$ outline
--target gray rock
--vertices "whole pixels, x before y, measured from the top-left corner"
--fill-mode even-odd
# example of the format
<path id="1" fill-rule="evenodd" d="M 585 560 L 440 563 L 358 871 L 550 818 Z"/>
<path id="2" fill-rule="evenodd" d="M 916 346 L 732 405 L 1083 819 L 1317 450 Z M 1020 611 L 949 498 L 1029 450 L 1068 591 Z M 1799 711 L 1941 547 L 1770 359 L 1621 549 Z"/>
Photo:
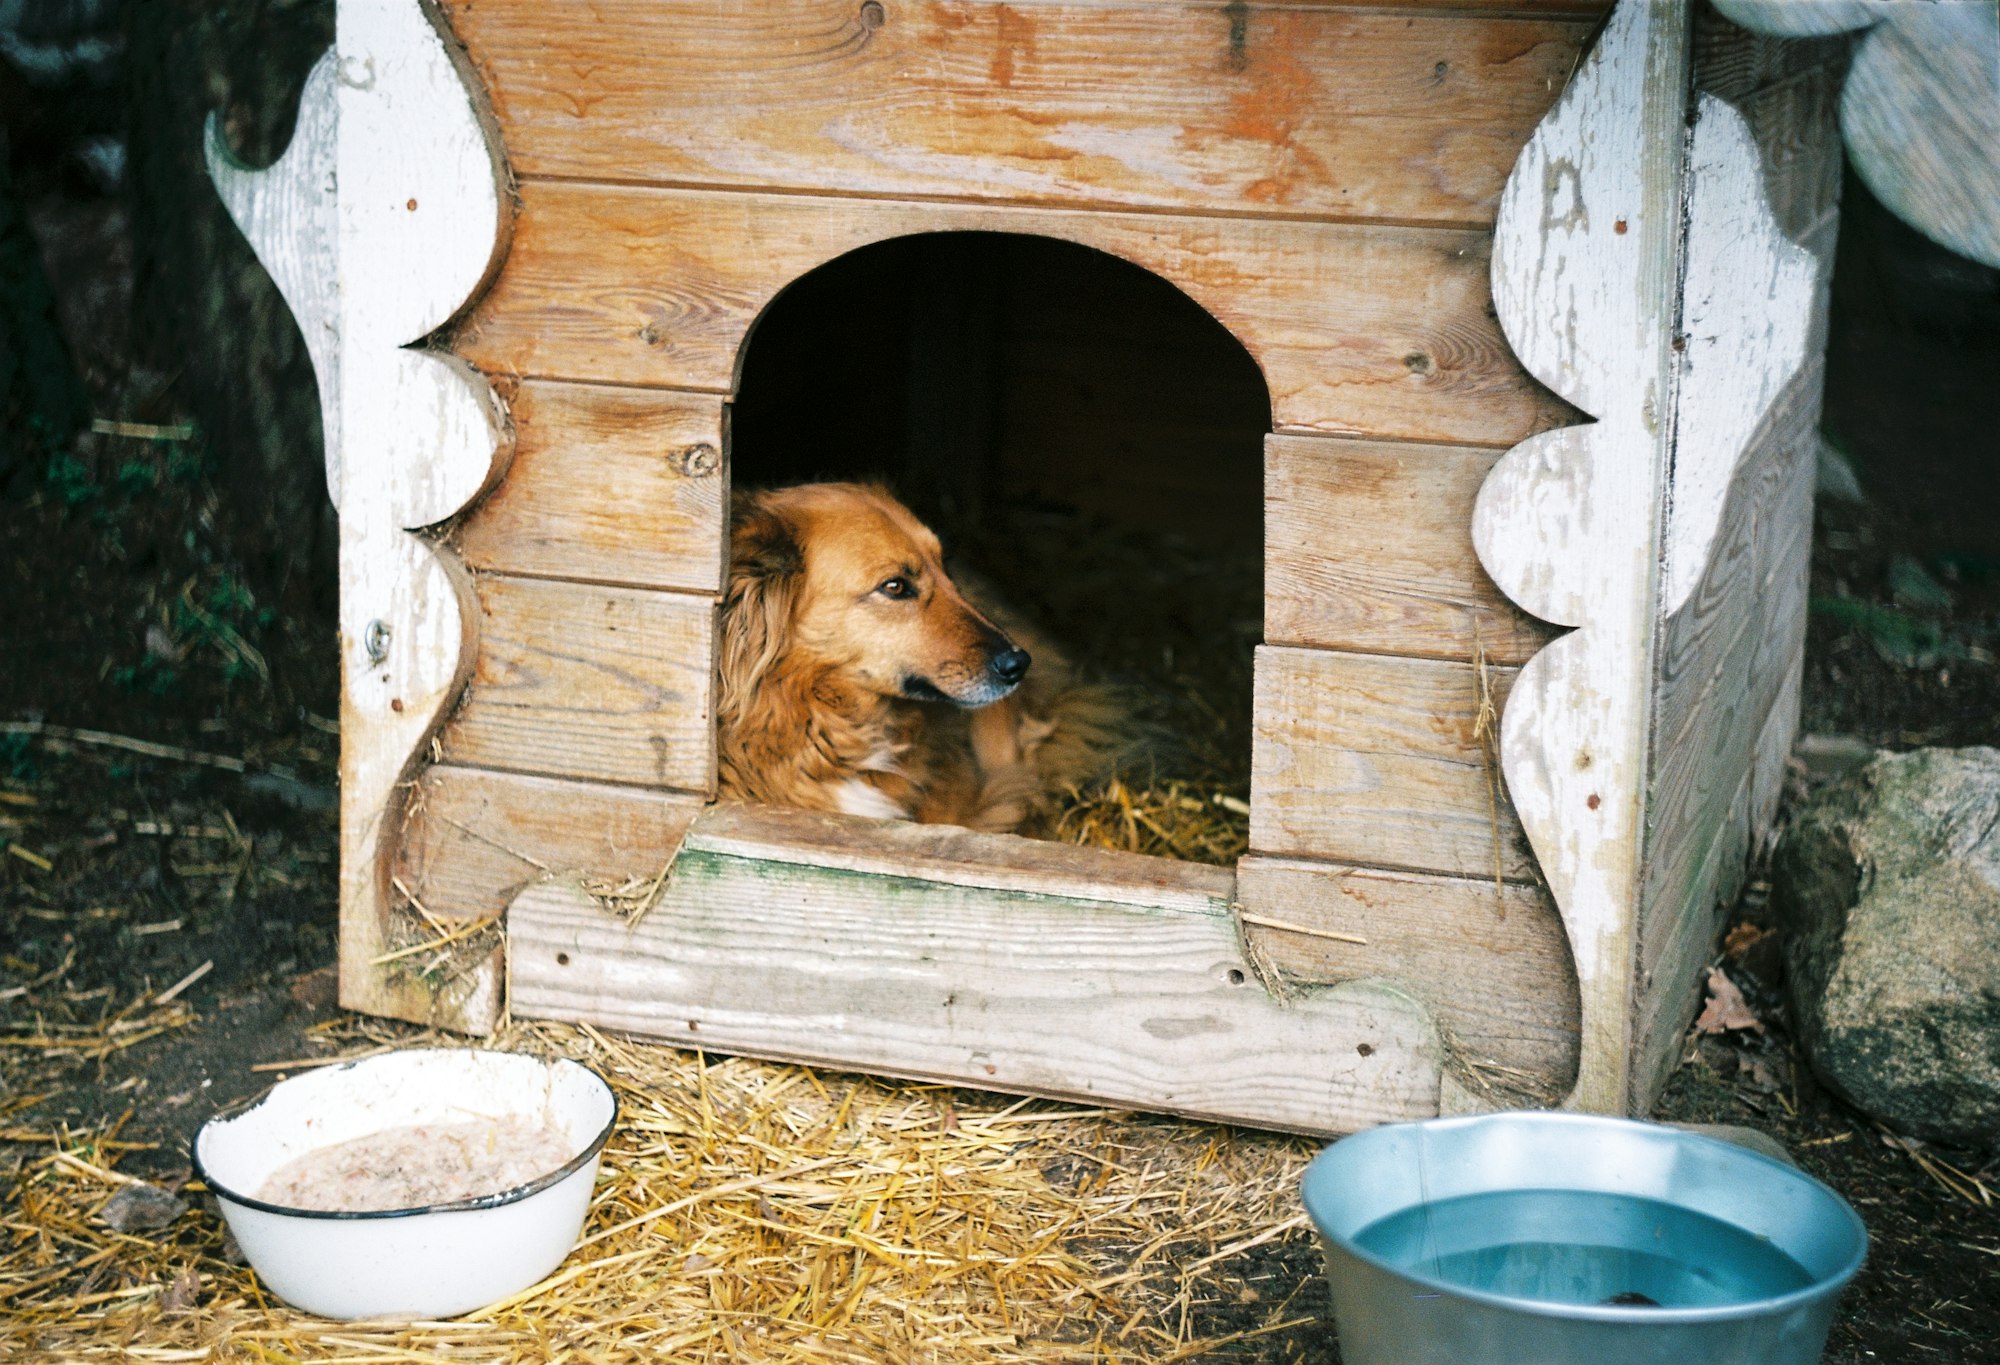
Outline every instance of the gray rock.
<path id="1" fill-rule="evenodd" d="M 1968 748 L 1878 755 L 1862 769 L 1818 793 L 1802 810 L 1776 853 L 1772 903 L 1785 919 L 1788 986 L 1798 1035 L 1817 1073 L 1858 1107 L 1907 1133 L 1981 1147 L 2000 1145 L 2000 749 Z"/>

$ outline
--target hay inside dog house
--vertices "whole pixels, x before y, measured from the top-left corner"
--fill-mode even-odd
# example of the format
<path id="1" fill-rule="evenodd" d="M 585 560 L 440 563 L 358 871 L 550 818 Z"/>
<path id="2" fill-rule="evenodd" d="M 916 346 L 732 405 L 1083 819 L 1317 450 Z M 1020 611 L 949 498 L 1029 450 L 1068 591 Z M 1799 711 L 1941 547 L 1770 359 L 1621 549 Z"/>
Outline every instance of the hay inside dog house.
<path id="1" fill-rule="evenodd" d="M 1774 805 L 1798 710 L 1823 306 L 1840 161 L 1833 114 L 1845 42 L 1762 39 L 1682 0 L 1333 0 L 1304 4 L 814 0 L 802 4 L 340 0 L 337 44 L 312 75 L 287 157 L 255 172 L 210 146 L 220 191 L 292 304 L 317 364 L 342 541 L 342 1002 L 480 1033 L 501 1014 L 576 1019 L 696 1046 L 1320 1132 L 1525 1099 L 1614 1111 L 1645 1108 L 1673 1060 L 1718 915 Z M 1260 365 L 1272 406 L 1263 473 L 1264 627 L 1256 664 L 1249 856 L 1224 869 L 953 830 L 712 804 L 714 636 L 731 479 L 729 410 L 752 323 L 793 280 L 872 243 L 954 232 L 1028 234 L 1109 252 L 1173 285 L 1225 327 Z M 1493 750 L 1478 729 L 1485 705 L 1501 715 Z"/>

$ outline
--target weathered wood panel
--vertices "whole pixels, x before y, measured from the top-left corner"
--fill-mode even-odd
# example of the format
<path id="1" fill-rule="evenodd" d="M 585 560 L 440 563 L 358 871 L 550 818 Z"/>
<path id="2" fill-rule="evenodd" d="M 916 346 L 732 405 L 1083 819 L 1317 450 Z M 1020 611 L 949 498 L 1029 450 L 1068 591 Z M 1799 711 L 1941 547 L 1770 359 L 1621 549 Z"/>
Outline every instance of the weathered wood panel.
<path id="1" fill-rule="evenodd" d="M 1538 1090 L 1553 1095 L 1565 1094 L 1574 1080 L 1578 1038 L 1577 988 L 1567 940 L 1552 903 L 1536 888 L 1252 855 L 1238 866 L 1238 900 L 1247 913 L 1300 928 L 1246 923 L 1245 931 L 1264 961 L 1301 982 L 1331 983 L 1377 977 L 1401 984 L 1430 1008 L 1463 1063 L 1494 1063 L 1532 1077 Z M 1302 931 L 1348 935 L 1363 942 L 1347 942 Z"/>
<path id="2" fill-rule="evenodd" d="M 529 0 L 451 0 L 444 8 L 487 82 L 517 174 L 581 179 L 817 189 L 896 196 L 935 196 L 1487 224 L 1513 158 L 1571 70 L 1590 25 L 1574 20 L 1395 13 L 1252 3 L 1229 13 L 1210 5 L 993 4 L 954 0 L 888 8 L 885 22 L 870 28 L 853 0 L 748 6 L 728 0 L 673 4 L 610 0 L 588 6 Z"/>
<path id="3" fill-rule="evenodd" d="M 1568 410 L 1522 373 L 1488 313 L 1487 235 L 1469 231 L 1069 211 L 527 182 L 507 268 L 454 339 L 458 351 L 491 372 L 723 392 L 731 390 L 743 337 L 761 309 L 783 286 L 814 267 L 865 244 L 913 233 L 968 230 L 1030 233 L 1074 241 L 1128 259 L 1176 284 L 1234 332 L 1264 368 L 1278 427 L 1499 446 L 1566 418 Z"/>
<path id="4" fill-rule="evenodd" d="M 1489 756 L 1474 735 L 1480 707 L 1479 672 L 1469 664 L 1264 646 L 1256 651 L 1250 847 L 1258 853 L 1304 855 L 1348 863 L 1520 880 L 1534 877 L 1534 866 L 1503 788 L 1495 809 Z M 1494 707 L 1503 707 L 1516 670 L 1487 668 Z"/>
<path id="5" fill-rule="evenodd" d="M 531 381 L 519 384 L 510 406 L 517 446 L 506 476 L 458 525 L 452 542 L 463 560 L 475 569 L 702 592 L 720 591 L 725 565 L 727 473 L 722 467 L 722 404 L 716 396 Z"/>
<path id="6" fill-rule="evenodd" d="M 581 874 L 609 886 L 652 879 L 662 872 L 703 801 L 694 796 L 433 764 L 418 778 L 397 850 L 395 876 L 429 914 L 441 920 L 481 920 L 500 915 L 524 887 L 549 875 Z"/>
<path id="7" fill-rule="evenodd" d="M 1186 886 L 1150 907 L 1094 898 L 1085 883 L 1061 893 L 980 885 L 964 871 L 1006 865 L 1020 845 L 1007 837 L 724 808 L 696 818 L 658 907 L 631 926 L 560 882 L 531 885 L 509 909 L 513 1009 L 522 1016 L 582 1020 L 697 1047 L 1327 1133 L 1436 1113 L 1440 1062 L 1435 1030 L 1420 1002 L 1383 982 L 1355 982 L 1282 1003 L 1265 993 L 1244 953 L 1214 869 L 1193 869 Z M 876 845 L 863 859 L 900 875 L 829 865 L 828 824 L 847 824 L 849 845 Z M 1169 865 L 1156 874 L 1174 880 L 1185 865 Z"/>
<path id="8" fill-rule="evenodd" d="M 1275 435 L 1267 439 L 1265 469 L 1265 639 L 1270 644 L 1300 644 L 1361 652 L 1469 660 L 1482 646 L 1489 663 L 1523 663 L 1555 633 L 1508 602 L 1487 576 L 1472 546 L 1470 527 L 1477 491 L 1498 455 L 1495 451 L 1474 448 Z"/>
<path id="9" fill-rule="evenodd" d="M 480 617 L 478 655 L 466 699 L 441 736 L 443 759 L 456 764 L 707 793 L 714 782 L 712 704 L 714 600 L 692 595 L 482 575 L 477 582 Z"/>
<path id="10" fill-rule="evenodd" d="M 1842 96 L 1841 126 L 1848 153 L 1859 175 L 1890 210 L 1951 251 L 2000 269 L 2000 150 L 1994 134 L 2000 123 L 2000 5 L 1972 2 L 1870 7 L 1881 20 L 1860 39 Z"/>
<path id="11" fill-rule="evenodd" d="M 1767 414 L 1784 403 L 1801 370 L 1814 363 L 1807 347 L 1821 262 L 1784 236 L 1764 200 L 1763 159 L 1747 122 L 1732 106 L 1706 95 L 1699 101 L 1692 151 L 1679 336 L 1674 458 L 1662 497 L 1664 508 L 1659 614 L 1677 613 L 1692 594 L 1719 539 L 1721 519 L 1733 475 L 1749 456 Z"/>

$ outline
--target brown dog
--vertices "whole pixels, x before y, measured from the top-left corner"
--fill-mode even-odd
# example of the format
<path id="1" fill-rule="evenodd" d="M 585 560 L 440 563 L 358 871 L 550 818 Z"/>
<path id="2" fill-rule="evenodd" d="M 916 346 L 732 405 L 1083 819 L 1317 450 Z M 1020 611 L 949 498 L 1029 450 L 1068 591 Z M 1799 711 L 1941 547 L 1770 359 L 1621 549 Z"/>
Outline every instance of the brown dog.
<path id="1" fill-rule="evenodd" d="M 739 498 L 733 513 L 730 575 L 722 609 L 718 725 L 720 795 L 726 799 L 1005 831 L 1016 829 L 1048 794 L 1104 765 L 1109 746 L 1100 734 L 1050 743 L 1061 725 L 1062 698 L 1045 685 L 1030 699 L 1018 691 L 1029 671 L 1031 655 L 944 572 L 937 536 L 883 489 L 854 484 L 806 484 Z M 1037 673 L 1061 675 L 1059 660 L 1047 659 Z"/>

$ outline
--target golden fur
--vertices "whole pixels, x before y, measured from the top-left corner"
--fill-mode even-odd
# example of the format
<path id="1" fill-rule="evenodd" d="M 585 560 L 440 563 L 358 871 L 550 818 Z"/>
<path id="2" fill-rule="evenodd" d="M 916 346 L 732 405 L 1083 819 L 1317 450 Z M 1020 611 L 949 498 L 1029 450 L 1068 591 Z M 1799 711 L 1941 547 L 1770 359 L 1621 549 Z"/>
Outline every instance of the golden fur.
<path id="1" fill-rule="evenodd" d="M 725 799 L 1006 831 L 1018 829 L 1054 792 L 1092 777 L 1115 748 L 1116 718 L 1086 689 L 1070 688 L 1062 662 L 1039 640 L 1023 680 L 1022 629 L 973 603 L 943 568 L 937 536 L 883 489 L 825 482 L 750 494 L 736 500 L 719 650 L 718 739 L 720 796 Z"/>

